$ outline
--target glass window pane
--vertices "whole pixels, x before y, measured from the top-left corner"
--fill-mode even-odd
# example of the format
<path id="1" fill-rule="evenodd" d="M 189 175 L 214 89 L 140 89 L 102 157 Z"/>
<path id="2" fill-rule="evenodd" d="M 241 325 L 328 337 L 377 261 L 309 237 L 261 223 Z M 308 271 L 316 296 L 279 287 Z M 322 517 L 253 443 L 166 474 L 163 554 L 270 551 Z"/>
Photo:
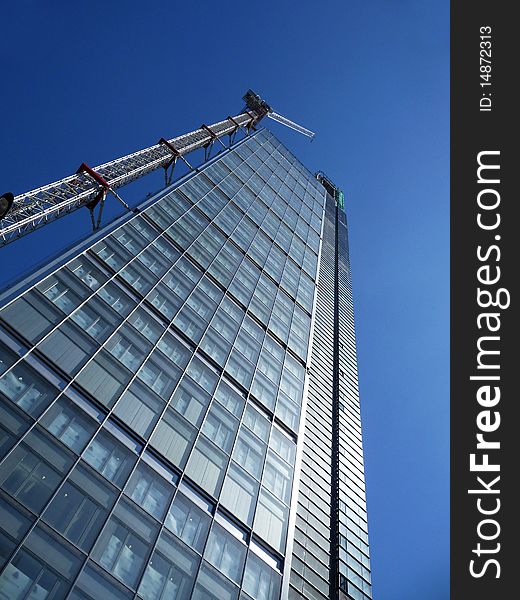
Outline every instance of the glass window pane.
<path id="1" fill-rule="evenodd" d="M 206 491 L 214 496 L 218 496 L 223 479 L 228 460 L 228 457 L 212 443 L 208 441 L 203 436 L 198 439 L 194 448 L 186 469 L 186 474 Z"/>
<path id="2" fill-rule="evenodd" d="M 258 479 L 260 479 L 262 471 L 266 448 L 266 445 L 259 439 L 242 426 L 240 432 L 233 454 L 234 460 L 248 472 Z"/>
<path id="3" fill-rule="evenodd" d="M 247 405 L 243 421 L 244 424 L 261 439 L 265 442 L 267 442 L 269 436 L 269 432 L 271 428 L 271 422 L 258 410 L 249 402 Z"/>
<path id="4" fill-rule="evenodd" d="M 106 351 L 101 350 L 84 368 L 76 378 L 76 381 L 97 400 L 106 406 L 111 408 L 121 393 L 132 377 L 132 373 Z"/>
<path id="5" fill-rule="evenodd" d="M 0 377 L 0 392 L 20 407 L 29 414 L 36 417 L 40 415 L 56 396 L 58 391 L 45 379 L 34 370 L 23 362 L 20 362 L 9 371 Z"/>
<path id="6" fill-rule="evenodd" d="M 68 585 L 64 578 L 59 577 L 46 567 L 42 561 L 38 560 L 26 551 L 21 550 L 6 568 L 0 577 L 0 588 L 3 598 L 11 600 L 18 600 L 46 598 L 53 592 L 54 597 L 60 599 L 65 597 Z"/>
<path id="7" fill-rule="evenodd" d="M 87 448 L 82 458 L 107 479 L 119 487 L 123 486 L 137 458 L 132 452 L 114 437 L 105 430 L 103 428 L 95 437 Z"/>
<path id="8" fill-rule="evenodd" d="M 236 600 L 238 596 L 238 588 L 228 579 L 219 574 L 216 570 L 212 568 L 203 561 L 202 565 L 199 572 L 191 600 Z"/>
<path id="9" fill-rule="evenodd" d="M 72 458 L 54 443 L 53 444 L 41 430 L 32 430 L 26 437 L 24 442 L 17 446 L 0 467 L 0 485 L 15 498 L 34 512 L 38 513 L 43 507 L 60 484 L 63 476 L 72 463 Z"/>
<path id="10" fill-rule="evenodd" d="M 41 420 L 41 424 L 57 438 L 74 451 L 79 454 L 85 447 L 99 425 L 85 413 L 75 404 L 61 396 L 49 409 Z"/>
<path id="11" fill-rule="evenodd" d="M 112 574 L 130 587 L 135 588 L 143 570 L 153 541 L 157 532 L 157 528 L 145 514 L 132 507 L 126 502 L 120 501 L 98 540 L 93 551 L 93 558 Z"/>
<path id="12" fill-rule="evenodd" d="M 255 504 L 259 485 L 257 481 L 236 464 L 232 462 L 227 473 L 220 499 L 221 504 L 224 506 L 243 522 L 250 526 L 252 522 L 255 509 Z"/>
<path id="13" fill-rule="evenodd" d="M 86 467 L 79 464 L 72 472 L 50 504 L 44 514 L 44 520 L 77 546 L 86 551 L 90 550 L 106 520 L 108 513 L 116 499 L 116 490 L 106 483 L 92 471 Z"/>
<path id="14" fill-rule="evenodd" d="M 230 412 L 238 418 L 241 416 L 245 402 L 243 395 L 234 390 L 222 380 L 221 380 L 215 393 L 215 399 Z"/>
<path id="15" fill-rule="evenodd" d="M 82 330 L 98 342 L 103 343 L 116 328 L 123 318 L 110 309 L 106 304 L 97 297 L 93 297 L 86 303 L 76 310 L 70 317 Z"/>
<path id="16" fill-rule="evenodd" d="M 138 377 L 156 393 L 165 400 L 169 399 L 181 375 L 180 369 L 164 356 L 162 352 L 155 349 L 138 372 Z"/>
<path id="17" fill-rule="evenodd" d="M 246 564 L 243 583 L 243 590 L 256 600 L 278 600 L 280 593 L 281 576 L 257 556 L 253 552 L 249 552 Z"/>
<path id="18" fill-rule="evenodd" d="M 225 529 L 215 522 L 212 528 L 204 554 L 204 558 L 225 575 L 236 583 L 240 583 L 243 569 L 246 552 L 246 546 Z"/>
<path id="19" fill-rule="evenodd" d="M 104 573 L 90 561 L 88 561 L 70 595 L 67 600 L 98 600 L 101 598 L 104 600 L 128 600 L 133 598 L 133 594 L 117 582 Z"/>
<path id="20" fill-rule="evenodd" d="M 39 344 L 38 349 L 66 373 L 74 376 L 94 353 L 99 346 L 79 328 L 73 323 L 66 321 L 57 329 L 53 332 Z"/>
<path id="21" fill-rule="evenodd" d="M 238 421 L 226 410 L 217 403 L 213 403 L 203 425 L 202 432 L 221 449 L 228 454 L 230 453 L 235 437 L 238 426 Z"/>
<path id="22" fill-rule="evenodd" d="M 104 283 L 107 281 L 108 277 L 104 274 L 96 267 L 93 264 L 85 255 L 80 255 L 80 256 L 67 264 L 67 268 L 79 279 L 90 288 L 95 291 Z"/>
<path id="23" fill-rule="evenodd" d="M 126 487 L 125 492 L 135 503 L 157 519 L 162 519 L 170 503 L 175 488 L 149 467 L 142 462 L 140 462 L 137 468 L 133 473 Z"/>
<path id="24" fill-rule="evenodd" d="M 118 416 L 125 424 L 142 437 L 147 439 L 160 416 L 166 404 L 146 386 L 135 379 L 114 407 L 114 414 Z"/>
<path id="25" fill-rule="evenodd" d="M 256 533 L 278 551 L 282 553 L 284 552 L 289 510 L 284 504 L 277 500 L 266 490 L 261 490 L 255 518 L 254 529 Z"/>
<path id="26" fill-rule="evenodd" d="M 19 413 L 10 404 L 1 402 L 0 405 L 0 461 L 30 426 L 30 422 L 28 418 Z"/>
<path id="27" fill-rule="evenodd" d="M 167 409 L 163 417 L 159 422 L 155 431 L 151 438 L 150 443 L 154 448 L 176 466 L 184 468 L 195 437 L 196 432 L 194 428 L 184 419 L 177 413 L 171 409 Z"/>
<path id="28" fill-rule="evenodd" d="M 165 526 L 192 548 L 201 553 L 204 546 L 211 521 L 211 517 L 209 513 L 204 511 L 193 503 L 183 494 L 178 492 L 173 502 L 165 521 Z"/>
<path id="29" fill-rule="evenodd" d="M 35 290 L 31 290 L 4 308 L 0 312 L 0 317 L 28 340 L 34 342 L 42 337 L 64 318 L 63 312 L 56 307 L 48 300 Z"/>
<path id="30" fill-rule="evenodd" d="M 201 423 L 210 400 L 210 395 L 204 391 L 194 382 L 189 377 L 184 377 L 172 398 L 170 403 L 180 415 L 181 414 L 193 424 L 198 427 Z"/>
<path id="31" fill-rule="evenodd" d="M 190 348 L 176 336 L 169 332 L 167 332 L 158 343 L 157 347 L 174 363 L 181 369 L 185 368 L 192 354 L 192 352 Z"/>
<path id="32" fill-rule="evenodd" d="M 266 489 L 272 492 L 274 496 L 281 500 L 289 506 L 290 501 L 292 482 L 292 468 L 270 451 L 268 455 L 264 471 L 262 482 Z"/>
<path id="33" fill-rule="evenodd" d="M 138 591 L 140 597 L 146 600 L 189 600 L 200 558 L 182 543 L 164 532 L 160 537 L 155 550 L 149 562 Z"/>

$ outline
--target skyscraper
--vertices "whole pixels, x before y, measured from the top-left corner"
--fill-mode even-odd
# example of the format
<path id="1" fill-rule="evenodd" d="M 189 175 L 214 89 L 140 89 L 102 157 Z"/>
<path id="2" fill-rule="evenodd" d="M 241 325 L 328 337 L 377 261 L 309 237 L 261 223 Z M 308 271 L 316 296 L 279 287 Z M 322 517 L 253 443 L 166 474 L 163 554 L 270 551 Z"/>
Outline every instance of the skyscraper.
<path id="1" fill-rule="evenodd" d="M 324 174 L 312 175 L 269 131 L 260 130 L 146 201 L 137 210 L 108 225 L 3 294 L 0 313 L 0 599 L 9 600 L 30 598 L 99 600 L 140 599 L 249 600 L 371 598 L 355 342 L 346 222 L 342 193 Z"/>

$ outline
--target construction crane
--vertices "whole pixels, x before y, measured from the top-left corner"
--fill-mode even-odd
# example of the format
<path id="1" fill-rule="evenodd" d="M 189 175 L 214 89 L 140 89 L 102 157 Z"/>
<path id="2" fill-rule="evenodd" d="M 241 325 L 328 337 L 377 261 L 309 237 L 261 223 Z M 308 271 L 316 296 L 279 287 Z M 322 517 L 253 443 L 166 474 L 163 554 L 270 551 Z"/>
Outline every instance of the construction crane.
<path id="1" fill-rule="evenodd" d="M 221 138 L 229 137 L 229 146 L 233 145 L 237 133 L 242 130 L 247 136 L 265 116 L 269 117 L 311 138 L 316 134 L 274 112 L 272 108 L 251 90 L 243 96 L 246 106 L 240 114 L 208 126 L 203 124 L 199 129 L 169 140 L 161 138 L 157 144 L 93 168 L 82 162 L 75 174 L 58 181 L 16 196 L 9 192 L 0 196 L 0 247 L 5 245 L 63 216 L 83 207 L 89 209 L 93 230 L 99 228 L 106 196 L 111 193 L 127 210 L 138 211 L 129 207 L 115 190 L 160 168 L 164 169 L 166 186 L 172 182 L 175 164 L 180 160 L 192 169 L 185 156 L 196 149 L 204 148 L 205 160 L 209 159 L 214 144 L 218 142 L 221 151 L 228 148 Z"/>

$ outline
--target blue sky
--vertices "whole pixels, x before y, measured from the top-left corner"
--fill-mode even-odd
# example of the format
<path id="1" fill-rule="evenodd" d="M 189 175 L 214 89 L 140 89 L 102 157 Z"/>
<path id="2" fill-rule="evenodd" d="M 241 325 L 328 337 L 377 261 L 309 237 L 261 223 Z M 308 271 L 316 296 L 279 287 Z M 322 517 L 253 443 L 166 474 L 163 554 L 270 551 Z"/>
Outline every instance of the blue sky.
<path id="1" fill-rule="evenodd" d="M 23 1 L 0 8 L 2 24 L 0 190 L 20 193 L 73 173 L 82 162 L 95 165 L 217 120 L 240 110 L 244 91 L 251 86 L 282 114 L 317 132 L 314 142 L 269 121 L 268 126 L 312 170 L 323 169 L 345 192 L 349 225 L 357 331 L 374 593 L 377 600 L 442 600 L 449 597 L 449 424 L 448 420 L 449 306 L 448 301 L 449 245 L 449 7 L 447 1 L 359 1 L 238 3 L 234 2 L 100 2 L 76 3 Z M 88 212 L 80 211 L 0 251 L 0 285 L 89 231 Z M 161 185 L 157 176 L 121 193 L 130 203 Z M 108 213 L 115 214 L 120 210 L 115 201 Z"/>

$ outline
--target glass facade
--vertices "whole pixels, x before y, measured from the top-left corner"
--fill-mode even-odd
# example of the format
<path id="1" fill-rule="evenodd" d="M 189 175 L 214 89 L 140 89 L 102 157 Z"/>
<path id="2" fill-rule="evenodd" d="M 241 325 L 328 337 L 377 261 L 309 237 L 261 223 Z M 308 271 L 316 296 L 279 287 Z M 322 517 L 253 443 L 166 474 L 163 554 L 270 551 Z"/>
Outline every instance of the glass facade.
<path id="1" fill-rule="evenodd" d="M 141 206 L 139 213 L 126 216 L 70 253 L 44 275 L 26 279 L 22 292 L 3 301 L 0 317 L 0 599 L 154 599 L 277 600 L 282 597 L 311 598 L 370 597 L 366 519 L 349 266 L 344 215 L 324 188 L 271 133 L 262 129 Z"/>

